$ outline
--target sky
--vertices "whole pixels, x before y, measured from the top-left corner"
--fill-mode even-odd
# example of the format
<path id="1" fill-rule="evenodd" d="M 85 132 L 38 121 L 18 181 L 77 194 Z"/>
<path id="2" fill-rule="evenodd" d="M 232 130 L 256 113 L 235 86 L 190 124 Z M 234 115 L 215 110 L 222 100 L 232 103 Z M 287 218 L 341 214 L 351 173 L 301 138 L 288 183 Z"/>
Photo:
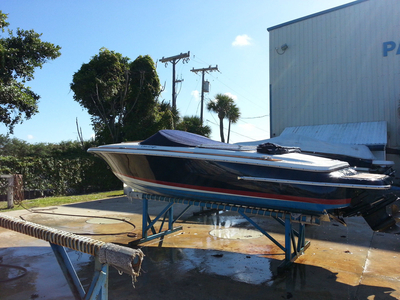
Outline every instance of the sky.
<path id="1" fill-rule="evenodd" d="M 2 0 L 0 10 L 8 15 L 9 29 L 33 30 L 42 34 L 41 40 L 61 46 L 61 56 L 44 64 L 42 68 L 35 71 L 34 80 L 28 83 L 33 91 L 41 96 L 39 103 L 39 113 L 15 127 L 13 137 L 32 143 L 58 143 L 62 141 L 74 141 L 78 139 L 77 120 L 85 141 L 93 137 L 90 115 L 73 98 L 73 92 L 69 89 L 73 74 L 77 71 L 104 47 L 128 57 L 133 61 L 140 55 L 150 55 L 156 64 L 157 72 L 164 89 L 160 99 L 171 103 L 172 95 L 172 64 L 164 64 L 158 60 L 190 51 L 190 59 L 185 64 L 182 60 L 176 64 L 176 79 L 184 80 L 176 85 L 177 107 L 181 116 L 200 116 L 201 73 L 195 73 L 190 70 L 218 66 L 218 71 L 206 73 L 204 78 L 210 82 L 210 91 L 204 95 L 204 124 L 212 128 L 211 139 L 219 140 L 219 120 L 216 114 L 206 111 L 206 103 L 214 99 L 216 94 L 227 94 L 233 98 L 241 113 L 241 118 L 231 128 L 230 143 L 269 139 L 269 35 L 267 28 L 351 2 L 344 0 L 201 0 L 140 1 L 136 0 L 63 0 Z M 7 134 L 7 128 L 0 123 L 0 134 Z M 224 128 L 229 127 L 225 119 Z"/>

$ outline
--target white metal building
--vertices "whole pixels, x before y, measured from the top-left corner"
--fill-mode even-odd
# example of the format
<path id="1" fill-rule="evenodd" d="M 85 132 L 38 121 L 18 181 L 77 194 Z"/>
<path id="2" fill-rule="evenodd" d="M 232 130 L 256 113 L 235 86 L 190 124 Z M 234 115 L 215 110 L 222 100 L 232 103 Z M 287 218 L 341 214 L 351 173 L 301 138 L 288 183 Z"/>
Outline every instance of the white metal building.
<path id="1" fill-rule="evenodd" d="M 270 42 L 270 95 L 271 137 L 278 136 L 288 127 L 368 122 L 387 122 L 387 148 L 400 149 L 400 116 L 399 112 L 400 90 L 400 0 L 360 0 L 269 28 L 268 27 Z M 387 158 L 396 161 L 400 166 L 400 156 L 394 155 Z"/>

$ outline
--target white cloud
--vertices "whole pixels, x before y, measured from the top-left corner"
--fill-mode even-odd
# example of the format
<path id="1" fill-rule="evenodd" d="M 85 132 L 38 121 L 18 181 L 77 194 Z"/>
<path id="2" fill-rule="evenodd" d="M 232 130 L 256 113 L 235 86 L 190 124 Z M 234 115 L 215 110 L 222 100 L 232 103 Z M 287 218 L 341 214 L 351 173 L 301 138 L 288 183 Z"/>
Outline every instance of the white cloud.
<path id="1" fill-rule="evenodd" d="M 247 46 L 251 44 L 251 40 L 252 40 L 248 35 L 244 34 L 242 35 L 238 35 L 232 43 L 232 46 Z"/>
<path id="2" fill-rule="evenodd" d="M 199 101 L 200 99 L 199 94 L 201 93 L 197 90 L 193 90 L 191 93 L 191 95 L 194 99 L 195 98 L 196 101 Z"/>
<path id="3" fill-rule="evenodd" d="M 29 135 L 28 134 L 27 139 L 30 140 L 34 139 L 34 136 L 33 135 Z"/>
<path id="4" fill-rule="evenodd" d="M 231 98 L 235 101 L 237 100 L 237 96 L 228 92 L 224 94 L 228 96 Z"/>

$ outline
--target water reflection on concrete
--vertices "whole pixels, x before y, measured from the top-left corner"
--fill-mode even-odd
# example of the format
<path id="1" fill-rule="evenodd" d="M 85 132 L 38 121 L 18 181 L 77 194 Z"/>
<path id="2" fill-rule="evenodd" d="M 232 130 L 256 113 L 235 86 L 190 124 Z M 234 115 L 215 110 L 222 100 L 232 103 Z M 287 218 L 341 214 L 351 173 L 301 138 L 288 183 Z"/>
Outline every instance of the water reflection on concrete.
<path id="1" fill-rule="evenodd" d="M 0 299 L 4 300 L 25 299 L 72 299 L 72 295 L 59 267 L 58 266 L 53 253 L 50 248 L 34 247 L 28 247 L 24 248 L 8 248 L 7 252 L 0 250 L 0 254 L 3 258 L 3 263 L 11 265 L 25 268 L 27 272 L 25 276 L 17 279 L 5 282 L 0 282 Z M 3 272 L 1 265 L 0 272 Z"/>
<path id="2" fill-rule="evenodd" d="M 242 228 L 218 228 L 210 231 L 210 235 L 220 238 L 227 239 L 250 239 L 262 237 L 264 235 L 259 231 L 250 229 Z"/>
<path id="3" fill-rule="evenodd" d="M 168 274 L 184 274 L 191 271 L 195 271 L 200 274 L 224 276 L 231 280 L 254 284 L 260 284 L 268 282 L 272 279 L 272 273 L 269 259 L 263 257 L 213 250 L 195 249 L 163 248 L 144 248 L 142 249 L 146 256 L 146 259 L 143 265 L 143 269 L 157 270 L 157 272 L 164 271 Z"/>
<path id="4" fill-rule="evenodd" d="M 234 227 L 242 225 L 245 226 L 246 221 L 243 217 L 238 214 L 234 212 L 226 211 L 215 210 L 206 211 L 200 212 L 186 219 L 187 222 L 191 222 L 206 225 L 214 225 L 218 228 L 227 228 Z"/>

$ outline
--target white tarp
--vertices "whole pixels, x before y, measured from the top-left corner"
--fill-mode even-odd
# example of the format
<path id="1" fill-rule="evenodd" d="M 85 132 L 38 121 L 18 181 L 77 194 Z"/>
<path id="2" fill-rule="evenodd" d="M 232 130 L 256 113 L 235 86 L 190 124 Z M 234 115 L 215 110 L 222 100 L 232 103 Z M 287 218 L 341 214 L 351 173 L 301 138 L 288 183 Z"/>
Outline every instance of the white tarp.
<path id="1" fill-rule="evenodd" d="M 359 158 L 371 160 L 376 160 L 376 157 L 372 153 L 367 146 L 363 145 L 351 145 L 345 144 L 331 143 L 327 142 L 301 135 L 288 133 L 280 136 L 269 139 L 252 142 L 247 142 L 237 143 L 241 145 L 254 146 L 268 142 L 277 144 L 282 146 L 293 147 L 299 147 L 302 151 L 307 152 L 332 154 L 349 156 Z"/>

